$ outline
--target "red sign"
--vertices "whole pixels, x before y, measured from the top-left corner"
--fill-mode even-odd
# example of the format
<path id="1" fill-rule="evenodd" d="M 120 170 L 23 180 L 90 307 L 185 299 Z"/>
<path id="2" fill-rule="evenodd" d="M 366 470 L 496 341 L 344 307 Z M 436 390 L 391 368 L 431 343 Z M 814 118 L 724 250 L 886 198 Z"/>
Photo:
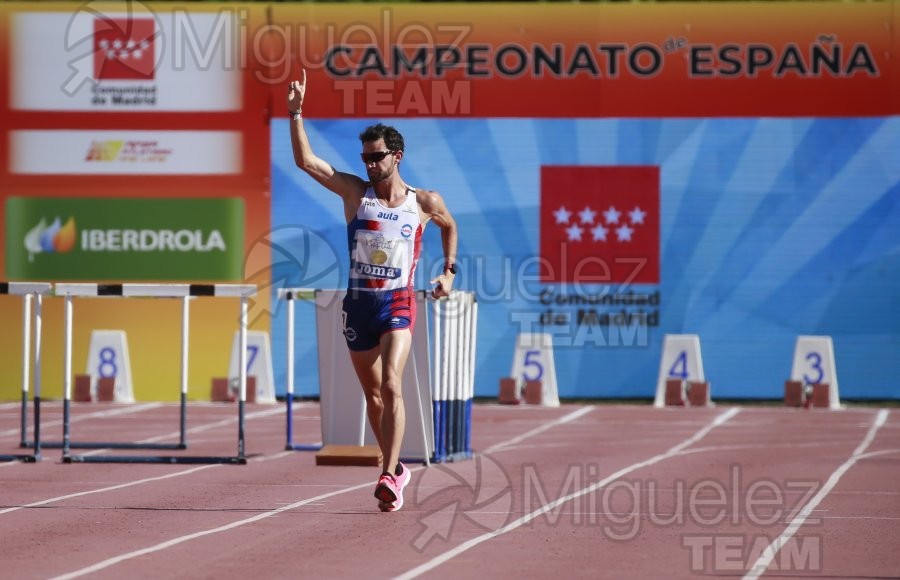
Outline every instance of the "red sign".
<path id="1" fill-rule="evenodd" d="M 94 78 L 98 80 L 150 80 L 154 78 L 155 63 L 154 46 L 154 38 L 156 34 L 154 19 L 123 18 L 123 19 L 99 18 L 94 21 Z"/>
<path id="2" fill-rule="evenodd" d="M 659 284 L 660 261 L 659 168 L 655 166 L 542 166 L 541 171 L 540 237 L 541 282 L 615 283 L 620 284 L 642 283 Z"/>

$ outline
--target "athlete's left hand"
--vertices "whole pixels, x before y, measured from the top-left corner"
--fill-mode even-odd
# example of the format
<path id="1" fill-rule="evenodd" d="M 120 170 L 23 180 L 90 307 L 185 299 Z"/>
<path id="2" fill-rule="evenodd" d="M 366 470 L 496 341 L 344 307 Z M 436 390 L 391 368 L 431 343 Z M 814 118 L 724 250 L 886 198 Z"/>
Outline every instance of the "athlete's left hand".
<path id="1" fill-rule="evenodd" d="M 438 284 L 432 291 L 432 298 L 437 299 L 449 296 L 451 291 L 454 277 L 451 273 L 446 272 L 441 275 L 431 280 L 431 284 Z"/>

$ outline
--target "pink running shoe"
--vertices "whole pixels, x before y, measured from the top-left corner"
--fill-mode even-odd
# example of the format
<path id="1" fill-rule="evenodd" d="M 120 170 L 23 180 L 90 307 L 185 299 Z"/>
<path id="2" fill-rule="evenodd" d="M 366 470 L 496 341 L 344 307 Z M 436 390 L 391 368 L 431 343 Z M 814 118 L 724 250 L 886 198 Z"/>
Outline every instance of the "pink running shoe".
<path id="1" fill-rule="evenodd" d="M 411 478 L 411 474 L 408 468 L 407 468 L 402 462 L 398 464 L 402 467 L 402 471 L 400 475 L 396 475 L 394 476 L 396 484 L 402 494 L 403 489 L 407 486 Z"/>
<path id="2" fill-rule="evenodd" d="M 400 463 L 402 470 L 400 475 L 394 475 L 393 477 L 397 492 L 397 499 L 392 502 L 383 501 L 379 501 L 379 509 L 383 512 L 391 512 L 400 510 L 404 503 L 403 494 L 403 490 L 408 484 L 411 478 L 411 473 L 405 465 Z"/>
<path id="3" fill-rule="evenodd" d="M 381 475 L 376 486 L 374 496 L 382 502 L 388 503 L 392 503 L 402 497 L 401 489 L 398 485 L 393 475 L 392 475 L 386 473 Z"/>

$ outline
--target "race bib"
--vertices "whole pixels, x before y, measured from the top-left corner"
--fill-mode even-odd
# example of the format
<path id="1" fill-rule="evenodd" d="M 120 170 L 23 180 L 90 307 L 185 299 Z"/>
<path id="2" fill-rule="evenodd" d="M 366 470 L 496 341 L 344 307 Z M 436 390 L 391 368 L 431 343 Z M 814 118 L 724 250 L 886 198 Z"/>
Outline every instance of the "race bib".
<path id="1" fill-rule="evenodd" d="M 364 230 L 356 230 L 353 254 L 353 275 L 356 277 L 373 278 L 385 280 L 398 280 L 404 276 L 404 265 L 409 263 L 410 241 L 402 239 L 392 239 L 384 237 L 383 233 Z"/>

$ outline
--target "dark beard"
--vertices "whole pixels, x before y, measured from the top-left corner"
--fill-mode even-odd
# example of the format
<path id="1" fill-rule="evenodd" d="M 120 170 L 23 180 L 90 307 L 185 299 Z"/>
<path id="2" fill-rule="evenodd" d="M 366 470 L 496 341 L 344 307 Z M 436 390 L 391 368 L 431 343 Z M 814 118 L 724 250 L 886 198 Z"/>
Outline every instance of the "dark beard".
<path id="1" fill-rule="evenodd" d="M 391 175 L 395 166 L 391 166 L 390 168 L 382 172 L 376 173 L 372 173 L 366 172 L 369 178 L 369 182 L 373 184 L 381 181 L 385 179 Z"/>

